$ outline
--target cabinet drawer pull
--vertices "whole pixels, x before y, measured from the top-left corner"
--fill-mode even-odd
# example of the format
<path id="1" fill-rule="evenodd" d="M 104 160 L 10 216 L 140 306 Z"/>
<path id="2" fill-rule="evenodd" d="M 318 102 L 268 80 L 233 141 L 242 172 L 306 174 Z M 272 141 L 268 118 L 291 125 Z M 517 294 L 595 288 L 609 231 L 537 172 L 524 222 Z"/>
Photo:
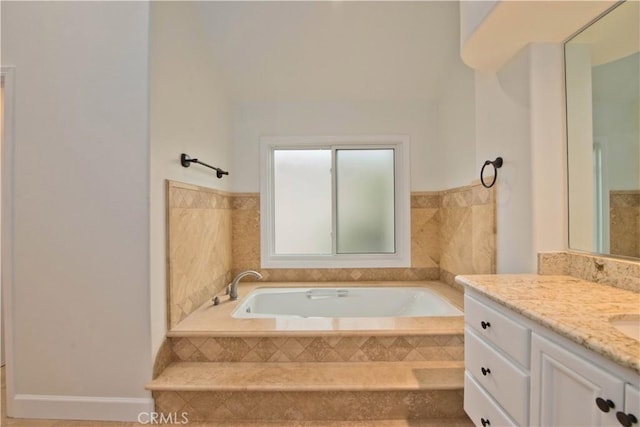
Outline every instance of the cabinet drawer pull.
<path id="1" fill-rule="evenodd" d="M 490 322 L 481 321 L 481 325 L 482 329 L 486 330 L 488 328 L 491 326 Z"/>
<path id="2" fill-rule="evenodd" d="M 616 417 L 620 424 L 625 427 L 632 427 L 632 424 L 637 424 L 638 420 L 632 413 L 626 414 L 620 411 L 616 413 Z"/>
<path id="3" fill-rule="evenodd" d="M 595 400 L 598 407 L 601 411 L 606 413 L 610 411 L 610 409 L 616 408 L 614 402 L 608 399 L 606 400 L 600 397 L 599 397 Z"/>
<path id="4" fill-rule="evenodd" d="M 481 367 L 481 371 L 484 377 L 485 376 L 486 376 L 491 373 L 491 370 L 488 368 Z"/>
<path id="5" fill-rule="evenodd" d="M 490 426 L 491 424 L 489 419 L 487 419 L 481 418 L 481 423 L 483 427 Z"/>

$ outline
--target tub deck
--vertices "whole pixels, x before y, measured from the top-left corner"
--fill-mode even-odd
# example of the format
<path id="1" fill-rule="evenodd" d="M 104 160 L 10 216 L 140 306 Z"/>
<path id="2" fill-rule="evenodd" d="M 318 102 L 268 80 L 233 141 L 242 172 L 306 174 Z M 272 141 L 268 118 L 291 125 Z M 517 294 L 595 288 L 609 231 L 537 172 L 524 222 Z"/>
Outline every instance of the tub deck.
<path id="1" fill-rule="evenodd" d="M 230 301 L 223 296 L 223 303 L 215 307 L 209 302 L 200 307 L 171 330 L 156 359 L 154 379 L 146 388 L 152 390 L 157 412 L 165 414 L 188 412 L 190 421 L 206 421 L 216 425 L 227 422 L 254 422 L 261 426 L 273 421 L 278 425 L 313 425 L 317 422 L 339 425 L 377 426 L 382 421 L 397 425 L 472 426 L 463 409 L 464 347 L 464 316 L 438 317 L 327 318 L 232 318 L 231 314 L 242 301 Z M 343 287 L 372 286 L 429 288 L 462 311 L 463 293 L 439 281 L 409 282 L 243 283 L 238 287 L 241 298 L 260 287 Z"/>
<path id="2" fill-rule="evenodd" d="M 278 336 L 339 336 L 343 335 L 354 336 L 375 336 L 449 335 L 461 333 L 464 327 L 464 316 L 442 317 L 398 317 L 376 318 L 252 318 L 246 319 L 232 318 L 231 314 L 254 289 L 268 287 L 370 287 L 374 286 L 395 287 L 424 287 L 437 293 L 458 308 L 463 311 L 463 293 L 447 284 L 435 281 L 388 282 L 379 282 L 323 282 L 319 283 L 297 282 L 241 282 L 238 288 L 240 299 L 236 301 L 229 301 L 227 296 L 221 296 L 221 304 L 215 307 L 209 300 L 167 333 L 167 337 L 255 337 Z"/>

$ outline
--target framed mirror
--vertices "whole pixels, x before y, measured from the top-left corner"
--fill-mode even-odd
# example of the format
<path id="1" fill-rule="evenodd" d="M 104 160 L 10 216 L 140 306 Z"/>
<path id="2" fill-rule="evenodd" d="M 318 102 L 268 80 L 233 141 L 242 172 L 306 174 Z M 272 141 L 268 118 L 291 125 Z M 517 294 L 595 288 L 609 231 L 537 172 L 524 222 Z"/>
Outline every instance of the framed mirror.
<path id="1" fill-rule="evenodd" d="M 565 64 L 568 150 L 569 242 L 570 249 L 609 255 L 640 258 L 640 20 L 640 1 L 626 1 L 620 3 L 565 43 Z"/>

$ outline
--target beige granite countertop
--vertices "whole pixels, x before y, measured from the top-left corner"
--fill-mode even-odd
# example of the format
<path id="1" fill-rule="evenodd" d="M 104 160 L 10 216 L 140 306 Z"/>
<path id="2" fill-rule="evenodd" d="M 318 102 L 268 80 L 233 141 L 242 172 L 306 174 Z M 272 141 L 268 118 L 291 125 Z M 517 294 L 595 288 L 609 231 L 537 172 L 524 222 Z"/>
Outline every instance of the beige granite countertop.
<path id="1" fill-rule="evenodd" d="M 456 276 L 457 282 L 478 292 L 502 305 L 611 360 L 620 365 L 634 370 L 640 374 L 640 342 L 621 333 L 609 323 L 610 319 L 640 316 L 640 294 L 630 291 L 562 275 L 518 275 L 500 274 L 498 275 L 478 275 Z"/>
<path id="2" fill-rule="evenodd" d="M 238 287 L 240 299 L 236 301 L 230 301 L 227 296 L 221 296 L 221 304 L 215 307 L 210 301 L 205 303 L 169 331 L 166 336 L 175 337 L 210 337 L 241 336 L 245 337 L 256 336 L 314 336 L 327 335 L 334 336 L 347 335 L 351 336 L 362 335 L 439 335 L 461 334 L 464 327 L 464 316 L 440 317 L 396 317 L 374 318 L 233 318 L 231 314 L 253 290 L 260 288 L 285 287 L 347 287 L 362 286 L 423 287 L 433 290 L 455 306 L 462 309 L 463 305 L 463 295 L 459 290 L 441 282 L 431 281 L 382 281 L 380 282 L 323 282 L 319 283 L 295 282 L 241 282 Z"/>

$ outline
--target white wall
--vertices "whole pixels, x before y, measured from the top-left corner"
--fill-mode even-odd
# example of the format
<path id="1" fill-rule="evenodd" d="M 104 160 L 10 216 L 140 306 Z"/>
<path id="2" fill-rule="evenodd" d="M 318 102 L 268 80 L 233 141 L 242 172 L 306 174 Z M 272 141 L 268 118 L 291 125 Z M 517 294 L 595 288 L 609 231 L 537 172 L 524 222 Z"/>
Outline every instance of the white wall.
<path id="1" fill-rule="evenodd" d="M 531 135 L 532 189 L 533 219 L 533 245 L 534 256 L 539 252 L 557 251 L 566 250 L 568 243 L 567 205 L 567 163 L 564 84 L 564 65 L 563 46 L 559 44 L 549 44 L 537 43 L 529 46 L 530 53 Z"/>
<path id="2" fill-rule="evenodd" d="M 499 156 L 503 157 L 504 165 L 499 171 L 497 186 L 497 273 L 520 273 L 535 272 L 537 251 L 566 250 L 566 195 L 564 127 L 562 87 L 563 83 L 561 47 L 556 44 L 533 44 L 526 47 L 497 73 L 476 71 L 476 170 L 480 170 L 485 160 L 492 160 Z"/>
<path id="3" fill-rule="evenodd" d="M 8 338 L 8 415 L 20 417 L 135 419 L 139 411 L 153 408 L 150 396 L 143 386 L 151 377 L 149 324 L 148 85 L 148 4 L 95 2 L 48 3 L 2 2 L 2 64 L 15 66 L 15 147 L 14 178 L 13 283 L 10 303 L 13 311 L 11 334 Z"/>
<path id="4" fill-rule="evenodd" d="M 531 259 L 533 235 L 532 224 L 530 141 L 529 57 L 528 52 L 524 51 L 511 60 L 499 73 L 485 72 L 476 72 L 476 170 L 480 170 L 485 160 L 493 160 L 499 156 L 503 157 L 504 164 L 498 173 L 497 188 L 497 273 L 517 273 L 534 271 L 534 265 Z"/>
<path id="5" fill-rule="evenodd" d="M 437 121 L 438 131 L 438 143 L 441 147 L 441 176 L 440 189 L 448 189 L 468 185 L 474 180 L 479 179 L 479 171 L 475 169 L 476 151 L 475 80 L 474 71 L 464 66 L 455 70 L 444 86 L 442 95 L 438 102 L 438 117 Z"/>
<path id="6" fill-rule="evenodd" d="M 433 99 L 442 85 L 442 77 L 449 74 L 455 62 L 461 63 L 459 55 L 458 1 L 379 1 L 375 2 L 287 1 L 203 1 L 194 2 L 215 56 L 236 101 L 334 101 L 402 100 Z"/>
<path id="7" fill-rule="evenodd" d="M 342 135 L 399 134 L 408 135 L 411 140 L 411 191 L 441 190 L 443 186 L 442 146 L 438 141 L 437 104 L 428 101 L 400 102 L 311 102 L 249 102 L 236 104 L 233 117 L 234 127 L 234 139 L 232 168 L 236 173 L 232 185 L 233 192 L 259 192 L 259 136 Z"/>
<path id="8" fill-rule="evenodd" d="M 152 2 L 151 7 L 150 60 L 150 180 L 151 206 L 150 219 L 151 293 L 152 355 L 155 355 L 164 338 L 166 331 L 166 230 L 165 180 L 169 179 L 229 191 L 231 181 L 245 172 L 231 166 L 231 107 L 211 53 L 202 34 L 193 3 L 189 2 Z M 218 179 L 213 171 L 200 165 L 193 165 L 188 168 L 182 167 L 179 160 L 183 152 L 212 165 L 229 171 L 230 175 Z"/>

